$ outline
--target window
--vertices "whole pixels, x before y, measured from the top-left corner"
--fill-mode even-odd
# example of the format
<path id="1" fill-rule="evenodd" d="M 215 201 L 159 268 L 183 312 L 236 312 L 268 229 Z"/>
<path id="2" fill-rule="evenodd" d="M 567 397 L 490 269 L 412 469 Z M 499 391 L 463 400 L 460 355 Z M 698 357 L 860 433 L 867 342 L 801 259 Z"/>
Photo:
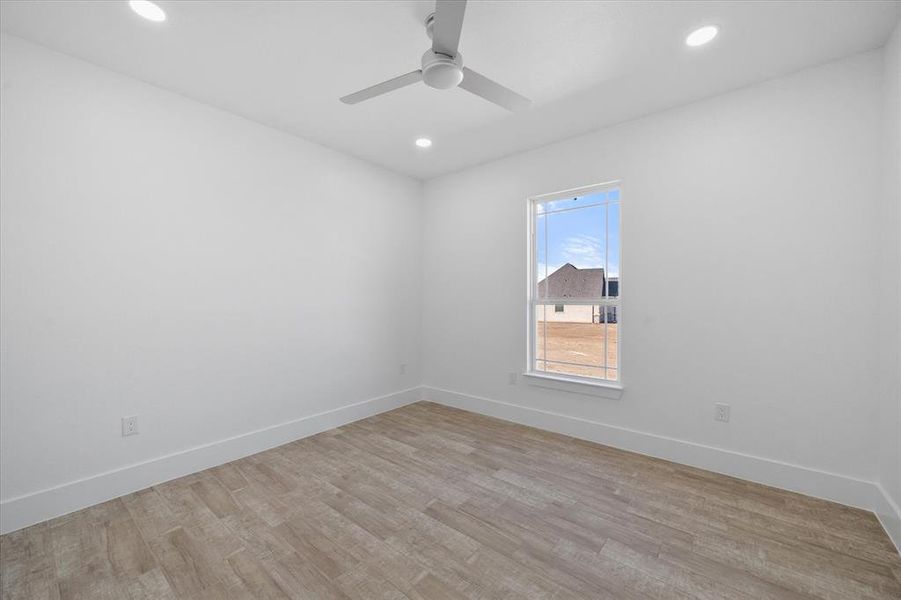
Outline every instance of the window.
<path id="1" fill-rule="evenodd" d="M 578 379 L 617 382 L 621 381 L 620 332 L 622 317 L 620 289 L 621 275 L 620 244 L 621 216 L 621 190 L 618 181 L 578 190 L 534 198 L 530 202 L 530 240 L 531 252 L 529 314 L 530 323 L 529 372 Z"/>

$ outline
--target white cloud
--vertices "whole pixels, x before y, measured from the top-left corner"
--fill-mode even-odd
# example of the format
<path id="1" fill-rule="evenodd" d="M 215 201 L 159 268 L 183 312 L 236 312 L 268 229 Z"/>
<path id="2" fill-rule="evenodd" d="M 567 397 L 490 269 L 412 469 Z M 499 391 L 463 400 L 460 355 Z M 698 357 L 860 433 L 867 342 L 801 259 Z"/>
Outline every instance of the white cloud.
<path id="1" fill-rule="evenodd" d="M 566 238 L 561 245 L 561 251 L 565 260 L 571 263 L 578 268 L 595 268 L 604 266 L 604 258 L 600 238 L 587 235 L 577 235 Z"/>

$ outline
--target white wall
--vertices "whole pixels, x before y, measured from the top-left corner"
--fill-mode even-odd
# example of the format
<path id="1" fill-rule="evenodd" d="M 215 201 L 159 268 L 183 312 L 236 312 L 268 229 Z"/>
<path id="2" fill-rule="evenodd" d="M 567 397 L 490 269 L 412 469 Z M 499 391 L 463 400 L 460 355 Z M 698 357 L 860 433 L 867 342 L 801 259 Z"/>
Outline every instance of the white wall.
<path id="1" fill-rule="evenodd" d="M 220 454 L 205 448 L 205 457 L 164 468 L 148 467 L 130 479 L 90 482 L 29 496 L 42 490 L 419 385 L 420 237 L 420 183 L 324 148 L 8 36 L 1 37 L 3 87 L 0 132 L 0 306 L 0 489 L 4 531 L 80 506 L 189 470 L 285 439 L 266 433 Z M 139 414 L 140 435 L 120 437 L 120 416 Z"/>
<path id="2" fill-rule="evenodd" d="M 431 398 L 569 432 L 596 431 L 596 439 L 860 505 L 873 503 L 879 449 L 874 434 L 879 414 L 877 390 L 878 225 L 881 207 L 882 60 L 877 50 L 430 181 L 425 186 L 423 335 L 424 383 Z M 623 376 L 626 388 L 619 400 L 558 391 L 527 384 L 508 385 L 509 372 L 523 372 L 526 358 L 526 197 L 622 178 L 623 182 Z M 727 424 L 713 422 L 715 401 L 732 404 L 732 421 Z"/>
<path id="3" fill-rule="evenodd" d="M 882 242 L 880 326 L 880 394 L 882 403 L 880 413 L 880 445 L 879 480 L 886 494 L 894 505 L 880 516 L 887 530 L 891 532 L 896 544 L 901 549 L 901 354 L 898 349 L 901 338 L 901 296 L 898 291 L 901 278 L 901 24 L 884 48 L 883 60 L 884 118 L 884 202 L 880 233 Z"/>

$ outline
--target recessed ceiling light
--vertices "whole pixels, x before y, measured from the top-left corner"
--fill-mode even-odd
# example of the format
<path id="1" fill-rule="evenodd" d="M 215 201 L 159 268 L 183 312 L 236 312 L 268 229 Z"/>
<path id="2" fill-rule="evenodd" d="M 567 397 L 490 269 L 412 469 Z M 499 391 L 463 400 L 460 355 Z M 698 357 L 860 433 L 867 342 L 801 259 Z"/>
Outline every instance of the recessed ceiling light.
<path id="1" fill-rule="evenodd" d="M 710 42 L 718 35 L 718 28 L 712 25 L 708 25 L 697 29 L 690 33 L 686 38 L 685 43 L 689 46 L 694 47 L 701 46 Z"/>
<path id="2" fill-rule="evenodd" d="M 166 20 L 166 14 L 158 5 L 148 0 L 130 0 L 129 3 L 130 8 L 136 13 L 146 19 L 155 22 L 161 22 Z"/>
<path id="3" fill-rule="evenodd" d="M 415 140 L 416 147 L 424 148 L 429 148 L 432 144 L 432 139 L 421 137 Z"/>

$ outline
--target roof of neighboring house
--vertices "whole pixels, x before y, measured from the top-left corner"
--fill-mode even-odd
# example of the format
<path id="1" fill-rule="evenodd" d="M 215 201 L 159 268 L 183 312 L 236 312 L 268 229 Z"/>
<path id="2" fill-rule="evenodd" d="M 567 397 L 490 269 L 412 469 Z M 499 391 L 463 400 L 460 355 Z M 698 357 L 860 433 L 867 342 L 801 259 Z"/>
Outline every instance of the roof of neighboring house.
<path id="1" fill-rule="evenodd" d="M 538 297 L 561 298 L 592 298 L 604 295 L 604 268 L 594 268 L 580 269 L 571 264 L 567 263 L 538 283 Z M 611 277 L 609 282 L 610 296 L 618 296 L 618 278 Z"/>

